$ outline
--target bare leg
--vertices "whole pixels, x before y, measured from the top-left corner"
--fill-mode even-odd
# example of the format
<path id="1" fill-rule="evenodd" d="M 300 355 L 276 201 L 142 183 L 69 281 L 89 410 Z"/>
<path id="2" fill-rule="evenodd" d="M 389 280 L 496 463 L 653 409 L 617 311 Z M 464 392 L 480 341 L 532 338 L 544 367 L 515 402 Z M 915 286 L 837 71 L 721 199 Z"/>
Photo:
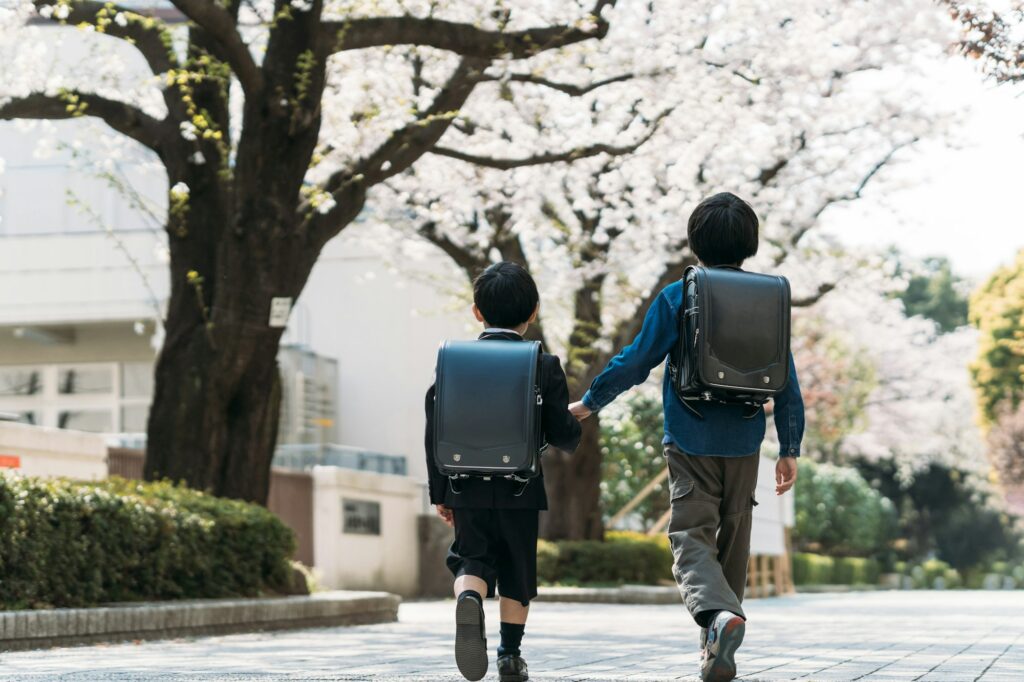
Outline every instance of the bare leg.
<path id="1" fill-rule="evenodd" d="M 502 622 L 516 624 L 526 624 L 529 609 L 529 605 L 523 606 L 519 601 L 502 597 L 500 600 L 500 613 Z"/>
<path id="2" fill-rule="evenodd" d="M 457 597 L 467 590 L 475 591 L 479 596 L 482 603 L 487 593 L 487 583 L 482 579 L 476 576 L 468 575 L 462 575 L 457 578 L 454 583 L 454 596 Z M 503 598 L 502 602 L 506 601 Z"/>

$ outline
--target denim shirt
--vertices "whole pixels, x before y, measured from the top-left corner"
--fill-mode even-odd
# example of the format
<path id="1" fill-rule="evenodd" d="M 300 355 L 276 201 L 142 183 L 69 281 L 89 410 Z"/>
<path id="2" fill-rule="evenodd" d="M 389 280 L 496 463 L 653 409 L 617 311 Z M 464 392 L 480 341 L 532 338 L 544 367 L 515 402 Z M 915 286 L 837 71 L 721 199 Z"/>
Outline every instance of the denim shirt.
<path id="1" fill-rule="evenodd" d="M 693 455 L 724 456 L 746 456 L 758 452 L 765 434 L 766 420 L 763 407 L 750 417 L 748 406 L 699 401 L 694 404 L 699 416 L 685 406 L 672 388 L 670 376 L 666 370 L 663 385 L 665 444 L 672 444 L 684 452 Z M 682 282 L 676 282 L 663 289 L 649 309 L 640 332 L 631 344 L 614 357 L 592 384 L 581 400 L 589 410 L 596 411 L 609 404 L 622 392 L 645 381 L 652 369 L 665 361 L 679 339 L 678 318 L 683 296 Z M 793 359 L 790 353 L 789 378 L 786 387 L 774 397 L 774 419 L 780 447 L 780 455 L 799 457 L 804 428 L 804 407 Z"/>

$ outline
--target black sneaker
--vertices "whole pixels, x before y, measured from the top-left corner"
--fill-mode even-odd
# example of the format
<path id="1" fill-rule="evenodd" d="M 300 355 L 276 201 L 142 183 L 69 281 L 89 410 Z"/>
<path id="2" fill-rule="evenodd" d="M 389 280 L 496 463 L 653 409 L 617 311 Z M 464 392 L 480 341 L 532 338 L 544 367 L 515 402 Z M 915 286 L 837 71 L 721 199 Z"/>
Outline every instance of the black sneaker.
<path id="1" fill-rule="evenodd" d="M 736 677 L 735 653 L 742 642 L 745 630 L 745 620 L 741 617 L 727 611 L 720 611 L 708 628 L 706 645 L 701 667 L 701 678 L 703 682 L 728 682 Z"/>
<path id="2" fill-rule="evenodd" d="M 487 643 L 483 609 L 480 599 L 467 595 L 459 598 L 456 607 L 455 659 L 459 670 L 466 679 L 474 682 L 483 678 L 486 674 L 488 667 Z"/>
<path id="3" fill-rule="evenodd" d="M 520 656 L 516 655 L 506 655 L 498 658 L 497 664 L 500 682 L 526 682 L 529 678 L 526 661 Z"/>

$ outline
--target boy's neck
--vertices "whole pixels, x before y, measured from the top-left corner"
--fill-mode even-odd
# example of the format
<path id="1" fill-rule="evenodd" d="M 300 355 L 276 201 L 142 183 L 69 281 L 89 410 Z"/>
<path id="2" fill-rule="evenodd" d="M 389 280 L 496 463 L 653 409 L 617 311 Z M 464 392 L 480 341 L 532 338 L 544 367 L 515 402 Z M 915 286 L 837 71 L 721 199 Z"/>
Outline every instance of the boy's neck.
<path id="1" fill-rule="evenodd" d="M 529 326 L 528 322 L 513 328 L 499 327 L 484 322 L 484 332 L 512 332 L 517 334 L 520 336 L 524 336 Z"/>

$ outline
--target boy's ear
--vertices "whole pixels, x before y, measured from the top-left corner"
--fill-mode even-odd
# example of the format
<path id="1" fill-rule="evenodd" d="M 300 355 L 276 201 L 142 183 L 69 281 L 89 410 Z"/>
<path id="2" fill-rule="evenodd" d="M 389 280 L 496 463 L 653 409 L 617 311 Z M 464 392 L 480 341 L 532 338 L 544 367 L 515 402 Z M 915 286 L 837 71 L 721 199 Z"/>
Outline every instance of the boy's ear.
<path id="1" fill-rule="evenodd" d="M 482 323 L 486 323 L 482 313 L 479 309 L 475 303 L 472 306 L 472 311 L 475 317 L 478 321 Z"/>
<path id="2" fill-rule="evenodd" d="M 531 324 L 535 323 L 539 315 L 539 310 L 540 306 L 539 301 L 535 308 L 528 321 Z"/>

